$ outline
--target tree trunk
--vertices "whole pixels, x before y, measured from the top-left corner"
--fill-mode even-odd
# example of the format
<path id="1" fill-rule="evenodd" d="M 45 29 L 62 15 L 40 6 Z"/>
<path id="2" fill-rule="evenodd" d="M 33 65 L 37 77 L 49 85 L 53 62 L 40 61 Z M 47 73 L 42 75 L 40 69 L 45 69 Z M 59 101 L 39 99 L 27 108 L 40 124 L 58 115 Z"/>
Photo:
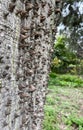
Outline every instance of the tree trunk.
<path id="1" fill-rule="evenodd" d="M 41 0 L 34 0 L 30 1 L 26 0 L 0 0 L 0 130 L 41 130 L 42 128 L 42 121 L 44 116 L 43 107 L 43 106 L 45 102 L 45 98 L 48 80 L 48 74 L 50 69 L 50 65 L 51 53 L 53 50 L 53 41 L 55 37 L 56 23 L 58 19 L 57 19 L 60 12 L 57 7 L 59 3 L 59 0 Z"/>

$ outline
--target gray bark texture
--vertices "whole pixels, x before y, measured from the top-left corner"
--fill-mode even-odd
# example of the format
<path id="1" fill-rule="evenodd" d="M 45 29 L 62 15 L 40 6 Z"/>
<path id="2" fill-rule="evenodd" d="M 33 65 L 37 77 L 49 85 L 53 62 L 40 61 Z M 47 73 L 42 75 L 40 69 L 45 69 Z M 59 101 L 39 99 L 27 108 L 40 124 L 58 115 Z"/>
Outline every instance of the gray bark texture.
<path id="1" fill-rule="evenodd" d="M 60 3 L 59 4 L 60 0 L 6 0 L 0 0 L 0 130 L 41 130 L 42 128 L 42 123 L 44 115 L 43 107 L 44 107 L 46 91 L 47 87 L 48 79 L 48 74 L 50 70 L 51 52 L 52 54 L 53 48 L 53 40 L 55 39 L 56 25 L 56 24 L 58 20 L 58 16 L 60 13 L 59 7 Z"/>

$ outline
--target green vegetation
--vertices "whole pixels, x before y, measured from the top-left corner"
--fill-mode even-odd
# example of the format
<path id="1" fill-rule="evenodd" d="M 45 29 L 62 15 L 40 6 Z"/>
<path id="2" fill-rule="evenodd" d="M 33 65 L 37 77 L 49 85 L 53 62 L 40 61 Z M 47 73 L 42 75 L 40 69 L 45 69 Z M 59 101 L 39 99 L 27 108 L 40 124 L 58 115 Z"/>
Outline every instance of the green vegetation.
<path id="1" fill-rule="evenodd" d="M 82 77 L 76 76 L 78 75 L 64 74 L 60 74 L 62 75 L 58 74 L 52 73 L 50 75 L 49 85 L 53 85 L 67 87 L 83 87 L 83 81 Z"/>
<path id="2" fill-rule="evenodd" d="M 55 126 L 54 126 L 56 123 L 56 119 L 55 108 L 54 110 L 53 106 L 49 106 L 51 105 L 47 106 L 49 105 L 45 106 L 45 113 L 44 126 L 44 130 L 55 130 Z"/>
<path id="3" fill-rule="evenodd" d="M 53 58 L 51 66 L 51 70 L 54 72 L 61 74 L 69 73 L 74 74 L 83 74 L 83 61 L 81 57 L 79 58 L 76 53 L 76 51 L 72 51 L 70 47 L 69 49 L 69 45 L 67 37 L 65 35 L 61 35 L 57 37 L 54 47 L 54 51 L 53 55 L 52 59 Z"/>
<path id="4" fill-rule="evenodd" d="M 51 69 L 52 73 L 50 73 L 49 84 L 48 90 L 48 94 L 46 99 L 45 110 L 45 116 L 43 124 L 43 130 L 83 130 L 83 76 L 82 78 L 83 72 L 83 49 L 82 42 L 83 44 L 82 29 L 82 20 L 83 10 L 81 13 L 79 9 L 83 2 L 81 1 L 83 0 L 77 1 L 79 0 L 64 0 L 66 1 L 62 2 L 63 7 L 62 12 L 62 17 L 59 22 L 59 20 L 58 19 L 58 24 L 64 25 L 64 28 L 61 27 L 61 28 L 58 33 L 59 35 L 56 39 L 54 47 L 54 51 L 52 59 Z M 70 13 L 65 13 L 68 11 Z"/>
<path id="5" fill-rule="evenodd" d="M 43 130 L 83 130 L 83 83 L 82 78 L 77 76 L 68 74 L 62 75 L 57 74 L 53 73 L 50 73 L 50 77 L 48 89 L 48 94 L 46 98 L 45 111 L 45 116 L 43 124 Z"/>
<path id="6" fill-rule="evenodd" d="M 62 12 L 62 17 L 60 19 L 60 25 L 63 25 L 64 27 L 63 29 L 61 26 L 59 33 L 60 34 L 65 34 L 68 40 L 69 47 L 72 51 L 76 51 L 77 55 L 78 55 L 80 56 L 78 57 L 83 59 L 83 53 L 80 52 L 83 52 L 83 48 L 82 50 L 83 44 L 83 36 L 82 38 L 83 34 L 83 27 L 82 29 L 83 25 L 80 23 L 83 23 L 83 10 L 79 8 L 83 5 L 83 0 L 63 0 L 65 1 L 61 4 L 63 5 Z M 78 50 L 80 49 L 81 51 Z M 70 13 L 67 13 L 68 12 Z"/>
<path id="7" fill-rule="evenodd" d="M 66 124 L 70 126 L 73 126 L 73 124 L 76 128 L 79 127 L 79 130 L 83 130 L 83 117 L 79 117 L 79 119 L 77 116 L 71 115 L 66 119 Z"/>

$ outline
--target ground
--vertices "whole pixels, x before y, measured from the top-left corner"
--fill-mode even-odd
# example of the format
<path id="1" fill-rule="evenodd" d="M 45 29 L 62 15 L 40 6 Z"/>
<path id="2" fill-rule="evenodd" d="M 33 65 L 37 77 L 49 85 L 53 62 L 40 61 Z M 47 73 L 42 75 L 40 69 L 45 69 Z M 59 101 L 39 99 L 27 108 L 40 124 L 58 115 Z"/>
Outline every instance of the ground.
<path id="1" fill-rule="evenodd" d="M 81 78 L 81 80 L 79 79 L 81 82 L 80 81 L 80 86 L 75 86 L 72 84 L 76 84 L 77 80 L 76 80 L 75 81 L 73 77 L 70 78 L 72 83 L 71 84 L 73 85 L 69 86 L 66 86 L 66 83 L 67 85 L 69 81 L 68 81 L 66 77 L 66 80 L 65 85 L 58 85 L 60 86 L 56 85 L 57 76 L 56 78 L 51 78 L 50 81 L 48 89 L 48 93 L 46 98 L 45 111 L 45 115 L 43 129 L 46 130 L 83 130 L 83 86 L 82 88 L 83 82 Z M 62 75 L 61 78 L 60 83 L 62 80 Z M 57 78 L 60 79 L 60 78 L 61 77 Z M 73 78 L 73 80 L 71 79 Z M 55 79 L 55 83 L 54 81 Z M 69 76 L 68 77 L 69 79 Z M 76 76 L 75 78 L 76 79 Z"/>

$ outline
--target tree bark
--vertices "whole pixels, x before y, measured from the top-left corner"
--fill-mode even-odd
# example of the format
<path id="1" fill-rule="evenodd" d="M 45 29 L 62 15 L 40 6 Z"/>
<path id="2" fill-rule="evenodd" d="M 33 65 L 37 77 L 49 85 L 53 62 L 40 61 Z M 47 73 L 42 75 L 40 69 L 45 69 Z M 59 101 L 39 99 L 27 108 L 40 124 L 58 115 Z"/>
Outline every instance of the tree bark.
<path id="1" fill-rule="evenodd" d="M 45 102 L 45 98 L 48 81 L 48 74 L 50 70 L 51 52 L 52 54 L 53 48 L 53 42 L 55 38 L 56 26 L 58 20 L 58 16 L 60 13 L 57 6 L 59 5 L 60 6 L 59 0 L 58 1 L 52 0 L 34 0 L 30 1 L 26 0 L 0 0 L 0 130 L 41 130 L 42 128 L 42 121 L 44 116 L 43 107 Z"/>

